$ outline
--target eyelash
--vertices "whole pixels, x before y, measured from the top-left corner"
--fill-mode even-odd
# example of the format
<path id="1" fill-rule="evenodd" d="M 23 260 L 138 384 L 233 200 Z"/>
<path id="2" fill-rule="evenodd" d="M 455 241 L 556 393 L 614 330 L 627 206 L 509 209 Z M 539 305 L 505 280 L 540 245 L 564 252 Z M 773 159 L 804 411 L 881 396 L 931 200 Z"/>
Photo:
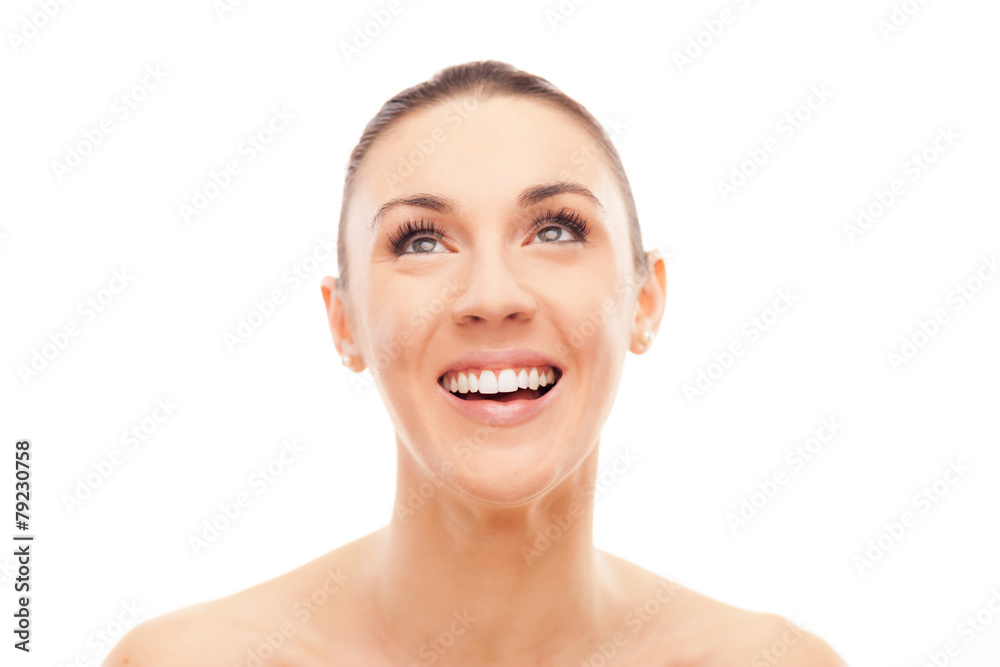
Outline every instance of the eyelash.
<path id="1" fill-rule="evenodd" d="M 416 236 L 427 236 L 442 240 L 446 237 L 435 225 L 433 221 L 426 221 L 421 217 L 417 223 L 408 220 L 401 224 L 397 231 L 388 238 L 387 249 L 395 255 L 412 254 L 432 254 L 430 253 L 408 253 L 404 251 Z M 585 242 L 590 233 L 590 228 L 586 220 L 576 211 L 563 207 L 557 212 L 551 209 L 536 216 L 532 222 L 530 231 L 534 236 L 540 229 L 555 226 L 546 223 L 555 222 L 573 232 L 577 237 L 579 242 Z M 556 241 L 555 243 L 565 243 L 565 241 Z"/>
<path id="2" fill-rule="evenodd" d="M 409 254 L 403 252 L 406 246 L 411 239 L 419 234 L 433 237 L 444 240 L 444 235 L 441 231 L 437 229 L 433 222 L 427 222 L 422 217 L 416 225 L 412 220 L 406 220 L 397 230 L 394 234 L 390 235 L 387 245 L 387 249 L 395 255 Z M 420 253 L 409 253 L 412 254 L 422 254 Z"/>
<path id="3" fill-rule="evenodd" d="M 571 230 L 578 238 L 580 242 L 585 242 L 590 233 L 590 228 L 587 222 L 578 212 L 563 206 L 557 213 L 551 209 L 535 217 L 531 228 L 531 232 L 534 236 L 540 229 L 547 227 L 546 222 L 555 221 Z"/>

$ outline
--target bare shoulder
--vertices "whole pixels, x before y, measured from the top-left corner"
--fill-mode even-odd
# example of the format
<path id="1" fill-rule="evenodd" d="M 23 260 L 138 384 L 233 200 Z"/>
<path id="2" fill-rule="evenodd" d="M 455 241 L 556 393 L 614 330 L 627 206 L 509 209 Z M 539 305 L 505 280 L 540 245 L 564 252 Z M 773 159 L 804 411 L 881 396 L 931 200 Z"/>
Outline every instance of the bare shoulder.
<path id="1" fill-rule="evenodd" d="M 816 635 L 804 630 L 790 621 L 776 614 L 765 614 L 756 620 L 747 631 L 743 652 L 749 659 L 750 667 L 770 667 L 780 661 L 782 667 L 846 667 L 846 663 L 832 648 L 829 644 Z"/>
<path id="2" fill-rule="evenodd" d="M 184 664 L 193 667 L 214 667 L 218 665 L 228 665 L 233 657 L 232 648 L 247 634 L 212 601 L 182 608 L 142 622 L 130 631 L 114 648 L 103 663 L 101 667 L 164 667 Z"/>
<path id="3" fill-rule="evenodd" d="M 114 648 L 101 667 L 175 667 L 180 664 L 195 667 L 230 667 L 235 664 L 267 663 L 269 667 L 306 666 L 331 663 L 316 653 L 312 640 L 318 624 L 326 629 L 325 639 L 335 639 L 329 634 L 330 628 L 347 628 L 350 606 L 342 603 L 350 598 L 348 592 L 356 569 L 357 553 L 364 540 L 357 540 L 351 543 L 273 578 L 227 596 L 182 608 L 145 621 L 133 628 Z"/>
<path id="4" fill-rule="evenodd" d="M 635 633 L 634 649 L 628 665 L 683 665 L 687 666 L 743 664 L 752 667 L 771 667 L 780 663 L 780 667 L 846 667 L 846 663 L 825 641 L 776 614 L 743 609 L 697 592 L 615 556 L 606 554 L 620 575 L 621 590 L 628 591 L 626 625 L 631 624 Z M 641 625 L 636 618 L 647 623 Z"/>
<path id="5" fill-rule="evenodd" d="M 777 614 L 748 610 L 724 603 L 687 589 L 686 594 L 692 624 L 686 628 L 688 644 L 681 653 L 690 665 L 745 664 L 751 667 L 771 667 L 780 663 L 781 667 L 846 667 L 846 663 L 824 640 Z M 670 629 L 664 635 L 668 646 L 674 646 L 681 638 Z"/>

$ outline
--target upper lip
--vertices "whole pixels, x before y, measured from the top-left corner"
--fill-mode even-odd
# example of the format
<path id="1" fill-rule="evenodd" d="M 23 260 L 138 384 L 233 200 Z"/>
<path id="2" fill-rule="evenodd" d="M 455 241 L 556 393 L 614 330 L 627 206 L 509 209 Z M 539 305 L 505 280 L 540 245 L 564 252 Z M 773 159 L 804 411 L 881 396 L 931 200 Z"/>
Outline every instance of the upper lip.
<path id="1" fill-rule="evenodd" d="M 536 350 L 525 348 L 511 348 L 498 350 L 484 350 L 473 352 L 451 359 L 438 373 L 439 378 L 450 371 L 468 368 L 485 369 L 500 369 L 549 365 L 561 372 L 561 368 L 554 359 Z"/>

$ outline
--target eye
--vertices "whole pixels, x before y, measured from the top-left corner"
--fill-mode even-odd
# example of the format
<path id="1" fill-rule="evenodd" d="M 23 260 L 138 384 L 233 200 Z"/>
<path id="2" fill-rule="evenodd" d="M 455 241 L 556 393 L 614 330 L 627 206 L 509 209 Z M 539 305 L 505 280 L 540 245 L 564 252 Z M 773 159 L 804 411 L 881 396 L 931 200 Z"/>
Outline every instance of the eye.
<path id="1" fill-rule="evenodd" d="M 535 238 L 543 239 L 544 243 L 556 243 L 585 242 L 590 232 L 587 222 L 575 211 L 563 207 L 558 213 L 551 210 L 544 212 L 535 218 L 531 229 L 535 233 Z M 563 239 L 564 233 L 572 230 L 576 238 Z"/>
<path id="2" fill-rule="evenodd" d="M 566 228 L 558 226 L 546 226 L 539 231 L 535 236 L 535 238 L 542 239 L 548 242 L 559 242 L 565 240 L 560 237 L 569 232 Z"/>
<path id="3" fill-rule="evenodd" d="M 437 239 L 431 236 L 419 236 L 407 243 L 403 251 L 403 255 L 407 254 L 407 250 L 411 250 L 413 255 L 413 253 L 444 252 L 448 251 Z M 441 246 L 439 250 L 435 250 L 434 245 Z"/>
<path id="4" fill-rule="evenodd" d="M 440 245 L 439 239 L 443 239 L 444 235 L 433 223 L 421 219 L 416 223 L 410 220 L 405 221 L 388 240 L 386 246 L 388 251 L 397 256 L 408 254 L 430 254 L 436 252 L 448 251 L 441 246 L 443 250 L 433 250 L 435 244 Z M 409 251 L 414 248 L 418 248 L 415 253 Z"/>

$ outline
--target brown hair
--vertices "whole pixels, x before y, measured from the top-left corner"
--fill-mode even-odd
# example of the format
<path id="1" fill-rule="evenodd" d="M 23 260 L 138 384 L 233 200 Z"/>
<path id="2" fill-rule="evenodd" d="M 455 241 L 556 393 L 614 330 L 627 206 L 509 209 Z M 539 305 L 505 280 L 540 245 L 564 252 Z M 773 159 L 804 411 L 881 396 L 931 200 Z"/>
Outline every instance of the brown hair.
<path id="1" fill-rule="evenodd" d="M 541 101 L 576 117 L 592 135 L 614 171 L 626 210 L 632 244 L 635 277 L 644 279 L 648 269 L 633 195 L 618 153 L 604 128 L 588 110 L 545 79 L 520 70 L 507 63 L 493 60 L 470 62 L 442 69 L 428 80 L 404 90 L 387 101 L 367 125 L 347 164 L 338 234 L 338 291 L 347 291 L 348 271 L 346 244 L 346 219 L 357 173 L 369 149 L 382 133 L 396 124 L 409 113 L 428 106 L 466 95 L 472 96 L 478 100 L 497 96 L 526 97 Z"/>

